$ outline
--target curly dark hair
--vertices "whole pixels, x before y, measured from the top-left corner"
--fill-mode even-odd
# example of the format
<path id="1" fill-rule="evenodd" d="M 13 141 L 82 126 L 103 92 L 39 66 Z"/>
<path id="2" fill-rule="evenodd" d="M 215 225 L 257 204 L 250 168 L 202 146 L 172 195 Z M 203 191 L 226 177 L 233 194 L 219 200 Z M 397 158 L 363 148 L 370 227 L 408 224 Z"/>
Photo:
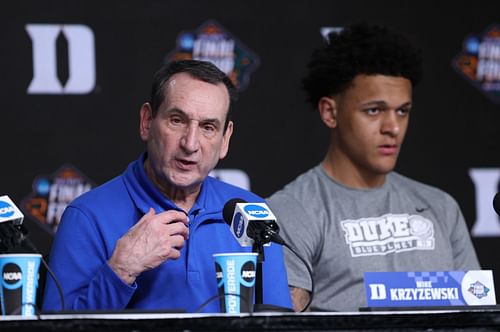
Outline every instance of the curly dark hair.
<path id="1" fill-rule="evenodd" d="M 391 32 L 385 27 L 363 23 L 359 23 L 344 28 L 341 32 L 333 32 L 329 34 L 329 43 L 324 47 L 313 52 L 311 60 L 308 66 L 308 75 L 302 80 L 302 85 L 308 95 L 308 100 L 315 107 L 321 97 L 334 95 L 347 89 L 357 75 L 362 74 L 373 75 L 378 74 L 408 78 L 415 86 L 419 81 L 422 75 L 422 62 L 421 51 L 413 47 L 407 39 L 398 34 Z"/>

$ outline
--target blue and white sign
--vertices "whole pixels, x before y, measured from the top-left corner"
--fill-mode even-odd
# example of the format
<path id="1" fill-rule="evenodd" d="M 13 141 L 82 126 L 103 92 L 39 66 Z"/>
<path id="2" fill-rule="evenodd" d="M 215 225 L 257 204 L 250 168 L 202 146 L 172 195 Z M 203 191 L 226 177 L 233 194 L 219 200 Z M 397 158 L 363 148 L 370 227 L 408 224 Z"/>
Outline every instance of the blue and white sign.
<path id="1" fill-rule="evenodd" d="M 481 271 L 458 271 L 436 272 L 366 272 L 364 277 L 366 297 L 368 307 L 405 307 L 428 306 L 458 306 L 481 305 L 496 305 L 496 300 L 492 270 L 483 270 Z"/>
<path id="2" fill-rule="evenodd" d="M 238 203 L 235 208 L 235 213 L 240 213 L 244 215 L 247 220 L 276 220 L 276 218 L 269 208 L 266 203 Z"/>
<path id="3" fill-rule="evenodd" d="M 0 223 L 6 222 L 10 222 L 15 225 L 21 225 L 24 218 L 24 216 L 20 210 L 16 206 L 10 198 L 6 195 L 3 196 L 0 196 Z"/>

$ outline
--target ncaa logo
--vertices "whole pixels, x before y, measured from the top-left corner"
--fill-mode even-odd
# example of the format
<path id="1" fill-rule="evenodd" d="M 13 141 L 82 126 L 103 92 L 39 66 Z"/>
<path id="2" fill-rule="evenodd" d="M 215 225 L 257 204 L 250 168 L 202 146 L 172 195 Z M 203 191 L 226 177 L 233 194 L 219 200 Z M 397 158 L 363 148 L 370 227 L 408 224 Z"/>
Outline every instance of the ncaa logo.
<path id="1" fill-rule="evenodd" d="M 0 201 L 0 218 L 6 218 L 10 217 L 14 214 L 15 210 L 14 209 L 9 203 L 4 201 Z"/>
<path id="2" fill-rule="evenodd" d="M 241 269 L 241 276 L 244 281 L 248 283 L 250 283 L 254 281 L 256 276 L 256 268 L 255 264 L 251 261 L 246 261 L 248 262 L 245 262 Z"/>
<path id="3" fill-rule="evenodd" d="M 265 218 L 269 216 L 269 211 L 265 208 L 259 205 L 251 204 L 250 205 L 246 205 L 244 208 L 244 212 L 253 217 L 260 218 Z"/>
<path id="4" fill-rule="evenodd" d="M 241 238 L 243 234 L 245 227 L 245 221 L 242 215 L 238 212 L 234 217 L 233 228 L 234 233 L 237 238 Z"/>
<path id="5" fill-rule="evenodd" d="M 20 266 L 14 263 L 9 262 L 3 266 L 2 273 L 2 283 L 5 288 L 10 289 L 14 289 L 19 288 L 22 284 L 22 277 L 23 279 L 22 272 Z"/>

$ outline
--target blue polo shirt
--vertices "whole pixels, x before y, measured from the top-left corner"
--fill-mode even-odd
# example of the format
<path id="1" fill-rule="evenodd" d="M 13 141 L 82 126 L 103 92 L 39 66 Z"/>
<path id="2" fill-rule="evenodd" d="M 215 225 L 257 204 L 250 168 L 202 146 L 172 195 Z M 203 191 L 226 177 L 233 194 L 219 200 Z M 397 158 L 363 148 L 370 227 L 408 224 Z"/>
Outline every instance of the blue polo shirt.
<path id="1" fill-rule="evenodd" d="M 235 240 L 222 216 L 222 208 L 229 199 L 241 198 L 249 202 L 263 202 L 262 198 L 250 192 L 209 177 L 204 180 L 199 196 L 189 213 L 190 227 L 189 237 L 181 251 L 181 257 L 176 260 L 168 260 L 156 268 L 142 273 L 131 287 L 125 283 L 112 271 L 107 262 L 112 255 L 117 241 L 152 207 L 156 213 L 179 208 L 158 191 L 146 175 L 143 166 L 146 154 L 131 163 L 123 174 L 75 199 L 65 210 L 53 243 L 50 258 L 50 265 L 62 286 L 67 310 L 121 309 L 184 310 L 192 312 L 217 293 L 213 253 L 251 251 L 251 248 L 244 248 Z M 274 244 L 265 248 L 265 260 L 263 264 L 263 303 L 291 308 L 291 304 L 281 246 Z M 59 310 L 61 306 L 59 294 L 51 277 L 47 276 L 43 302 L 43 310 Z M 204 307 L 203 312 L 220 312 L 217 298 Z"/>

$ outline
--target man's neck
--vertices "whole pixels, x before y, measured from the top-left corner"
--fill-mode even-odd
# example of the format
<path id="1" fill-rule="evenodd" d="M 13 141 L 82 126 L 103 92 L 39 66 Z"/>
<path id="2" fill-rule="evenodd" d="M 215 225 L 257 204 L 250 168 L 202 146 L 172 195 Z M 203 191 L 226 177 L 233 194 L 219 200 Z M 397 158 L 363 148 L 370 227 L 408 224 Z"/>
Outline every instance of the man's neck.
<path id="1" fill-rule="evenodd" d="M 163 195 L 172 201 L 176 206 L 180 208 L 187 213 L 188 213 L 194 204 L 200 192 L 201 186 L 194 188 L 181 188 L 173 186 L 169 184 L 164 183 L 156 174 L 149 163 L 148 158 L 144 163 L 144 168 L 147 176 L 160 191 Z"/>
<path id="2" fill-rule="evenodd" d="M 386 174 L 375 174 L 365 171 L 351 162 L 349 158 L 334 151 L 331 147 L 321 164 L 326 173 L 334 180 L 348 187 L 355 189 L 370 189 L 380 187 L 385 183 Z"/>

